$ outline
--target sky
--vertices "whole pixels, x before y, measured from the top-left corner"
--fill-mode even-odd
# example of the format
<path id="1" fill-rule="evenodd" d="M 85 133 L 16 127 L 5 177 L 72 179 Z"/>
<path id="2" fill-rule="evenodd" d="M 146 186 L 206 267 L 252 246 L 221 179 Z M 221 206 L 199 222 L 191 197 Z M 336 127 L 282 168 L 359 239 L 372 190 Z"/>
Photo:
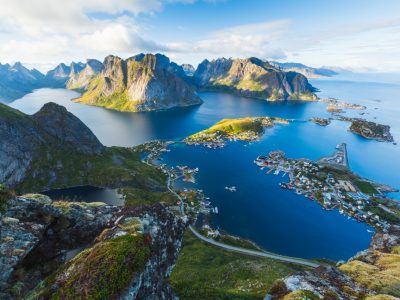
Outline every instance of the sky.
<path id="1" fill-rule="evenodd" d="M 119 0 L 0 0 L 0 63 L 12 63 L 20 61 L 29 67 L 45 71 L 56 66 L 59 62 L 84 61 L 88 58 L 102 59 L 111 53 L 125 58 L 138 53 L 163 53 L 178 63 L 190 63 L 196 66 L 205 58 L 212 59 L 220 57 L 246 57 L 255 56 L 262 59 L 289 62 L 300 62 L 314 67 L 327 66 L 348 69 L 359 72 L 400 72 L 400 0 L 337 0 L 333 1 L 315 0 Z"/>

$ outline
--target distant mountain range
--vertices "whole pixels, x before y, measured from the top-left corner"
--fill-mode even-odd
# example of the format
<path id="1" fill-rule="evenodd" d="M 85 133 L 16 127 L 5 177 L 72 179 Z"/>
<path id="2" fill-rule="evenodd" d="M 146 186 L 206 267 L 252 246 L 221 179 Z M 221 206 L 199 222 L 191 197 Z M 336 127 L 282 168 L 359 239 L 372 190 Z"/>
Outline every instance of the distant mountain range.
<path id="1" fill-rule="evenodd" d="M 43 81 L 45 76 L 42 73 L 35 69 L 30 70 L 24 67 L 21 63 L 18 62 L 13 65 L 5 64 L 0 64 L 0 101 L 8 102 L 21 97 L 30 92 L 34 89 L 43 86 Z"/>
<path id="2" fill-rule="evenodd" d="M 201 99 L 196 95 L 196 90 L 221 90 L 245 96 L 271 100 L 293 99 L 308 100 L 315 100 L 314 88 L 308 83 L 307 77 L 333 76 L 338 73 L 332 70 L 323 68 L 318 69 L 295 63 L 281 63 L 264 61 L 254 57 L 245 59 L 220 58 L 212 61 L 204 60 L 196 69 L 190 64 L 178 65 L 162 54 L 139 54 L 124 60 L 114 55 L 107 56 L 103 62 L 93 59 L 88 59 L 86 63 L 78 62 L 73 62 L 69 65 L 62 63 L 44 74 L 35 69 L 29 70 L 20 63 L 0 65 L 0 102 L 10 102 L 21 97 L 35 89 L 44 87 L 73 89 L 82 93 L 81 97 L 75 100 L 79 102 L 124 111 L 143 111 L 165 109 L 180 106 L 197 105 L 201 103 Z"/>
<path id="3" fill-rule="evenodd" d="M 307 77 L 308 78 L 314 78 L 329 77 L 340 74 L 338 72 L 332 69 L 326 68 L 315 68 L 307 66 L 303 64 L 297 63 L 283 63 L 274 61 L 270 63 L 275 66 L 280 68 L 285 71 L 290 71 L 297 72 Z"/>

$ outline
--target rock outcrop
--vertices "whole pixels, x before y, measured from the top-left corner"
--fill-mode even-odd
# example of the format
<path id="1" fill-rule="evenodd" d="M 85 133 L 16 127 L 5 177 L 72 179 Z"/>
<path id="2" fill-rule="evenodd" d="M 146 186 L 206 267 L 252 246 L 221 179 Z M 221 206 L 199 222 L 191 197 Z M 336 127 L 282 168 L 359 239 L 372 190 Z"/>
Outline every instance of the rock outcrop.
<path id="1" fill-rule="evenodd" d="M 42 149 L 61 149 L 75 153 L 90 154 L 97 154 L 103 151 L 104 147 L 85 124 L 65 109 L 65 108 L 54 103 L 46 103 L 40 111 L 31 116 L 27 115 L 4 104 L 0 104 L 0 138 L 2 142 L 0 144 L 0 182 L 12 187 L 22 181 L 29 167 L 34 159 L 39 159 L 43 153 Z"/>
<path id="2" fill-rule="evenodd" d="M 400 256 L 399 252 L 400 246 L 400 226 L 391 226 L 387 232 L 376 232 L 368 250 L 362 251 L 345 263 L 336 268 L 336 267 L 322 265 L 314 270 L 295 273 L 275 283 L 269 293 L 272 299 L 299 299 L 297 298 L 290 298 L 291 294 L 304 292 L 311 293 L 315 299 L 341 299 L 345 300 L 352 299 L 398 299 L 400 295 L 399 289 L 400 281 L 400 268 L 399 270 Z"/>
<path id="3" fill-rule="evenodd" d="M 176 64 L 171 62 L 166 56 L 159 54 L 140 54 L 125 60 L 111 55 L 105 58 L 103 65 L 104 67 L 100 74 L 91 79 L 84 93 L 81 98 L 76 99 L 77 102 L 109 108 L 124 111 L 147 111 L 202 104 L 201 99 L 197 96 L 193 87 L 186 82 L 183 69 Z"/>
<path id="4" fill-rule="evenodd" d="M 196 83 L 201 89 L 210 90 L 221 90 L 230 91 L 245 96 L 273 100 L 289 99 L 308 100 L 316 100 L 317 98 L 314 93 L 314 89 L 308 82 L 307 77 L 295 72 L 285 72 L 267 62 L 256 58 L 252 57 L 245 59 L 228 59 L 222 58 L 212 61 L 204 60 L 198 67 L 194 75 L 194 79 Z"/>
<path id="5" fill-rule="evenodd" d="M 120 208 L 100 203 L 94 203 L 53 201 L 46 196 L 33 194 L 10 199 L 4 212 L 0 213 L 1 232 L 0 249 L 0 266 L 2 271 L 0 275 L 0 298 L 5 299 L 19 299 L 23 298 L 42 299 L 173 299 L 174 295 L 167 281 L 177 258 L 186 224 L 160 203 L 150 207 Z"/>
<path id="6" fill-rule="evenodd" d="M 18 299 L 27 291 L 35 287 L 38 282 L 55 270 L 65 258 L 65 251 L 83 246 L 91 242 L 109 223 L 112 216 L 118 211 L 117 207 L 108 206 L 103 203 L 80 203 L 54 202 L 46 196 L 31 194 L 8 200 L 7 207 L 4 212 L 0 213 L 0 267 L 2 271 L 0 275 L 0 298 L 8 299 L 7 295 Z"/>

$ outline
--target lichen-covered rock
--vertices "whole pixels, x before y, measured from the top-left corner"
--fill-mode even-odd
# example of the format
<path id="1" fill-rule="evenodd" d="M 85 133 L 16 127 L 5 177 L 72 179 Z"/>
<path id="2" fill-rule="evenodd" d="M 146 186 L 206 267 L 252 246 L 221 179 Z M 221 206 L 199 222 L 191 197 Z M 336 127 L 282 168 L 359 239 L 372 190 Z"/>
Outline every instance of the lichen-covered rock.
<path id="1" fill-rule="evenodd" d="M 379 294 L 387 294 L 396 297 L 400 297 L 400 226 L 391 226 L 387 232 L 378 232 L 375 234 L 370 246 L 368 249 L 359 253 L 344 264 L 339 267 L 341 270 L 350 276 L 359 284 Z"/>
<path id="2" fill-rule="evenodd" d="M 65 257 L 65 251 L 88 244 L 106 227 L 119 208 L 106 205 L 93 205 L 82 203 L 52 202 L 50 198 L 43 195 L 30 194 L 8 200 L 7 207 L 4 212 L 0 214 L 0 270 L 0 298 L 9 297 L 9 292 L 15 293 L 14 287 L 18 285 L 18 295 L 12 295 L 15 297 L 34 287 L 42 278 L 59 266 Z M 90 214 L 91 218 L 86 217 Z"/>
<path id="3" fill-rule="evenodd" d="M 367 290 L 361 287 L 357 284 L 349 277 L 335 267 L 327 266 L 320 266 L 314 270 L 295 273 L 286 277 L 274 287 L 272 287 L 270 293 L 273 299 L 293 299 L 284 297 L 287 296 L 296 291 L 309 291 L 318 298 L 331 299 L 341 299 L 346 300 L 351 299 L 355 299 L 366 294 Z"/>
<path id="4" fill-rule="evenodd" d="M 131 209 L 126 208 L 116 214 L 114 223 L 97 237 L 94 244 L 80 253 L 54 274 L 48 278 L 31 293 L 30 298 L 41 299 L 47 299 L 53 297 L 59 299 L 173 299 L 173 293 L 168 283 L 168 279 L 180 249 L 182 237 L 185 229 L 185 224 L 160 203 L 154 206 Z"/>

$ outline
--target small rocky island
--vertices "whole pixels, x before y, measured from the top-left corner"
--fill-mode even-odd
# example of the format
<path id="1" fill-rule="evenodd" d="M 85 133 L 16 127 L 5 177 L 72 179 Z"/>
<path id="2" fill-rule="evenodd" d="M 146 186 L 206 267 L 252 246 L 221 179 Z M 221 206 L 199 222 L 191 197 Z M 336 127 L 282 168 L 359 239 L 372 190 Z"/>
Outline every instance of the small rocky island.
<path id="1" fill-rule="evenodd" d="M 331 120 L 329 119 L 315 117 L 315 118 L 310 119 L 310 121 L 321 126 L 326 126 L 330 124 L 331 122 Z"/>
<path id="2" fill-rule="evenodd" d="M 351 125 L 349 129 L 350 131 L 363 137 L 369 139 L 373 139 L 379 141 L 392 142 L 394 141 L 393 137 L 390 132 L 390 125 L 384 125 L 362 119 L 357 118 L 353 118 L 351 121 Z"/>
<path id="3" fill-rule="evenodd" d="M 210 148 L 216 148 L 225 146 L 225 142 L 228 140 L 233 141 L 239 140 L 244 141 L 256 141 L 261 137 L 266 127 L 273 127 L 275 123 L 288 124 L 288 120 L 280 118 L 266 117 L 244 117 L 246 118 L 224 119 L 207 129 L 186 138 L 185 142 L 189 144 L 199 145 L 202 144 Z"/>
<path id="4" fill-rule="evenodd" d="M 326 102 L 328 104 L 326 108 L 327 111 L 333 113 L 341 113 L 346 109 L 361 110 L 365 110 L 366 108 L 366 106 L 360 105 L 359 104 L 340 102 L 339 100 L 331 98 L 326 99 L 322 100 L 322 102 Z"/>

